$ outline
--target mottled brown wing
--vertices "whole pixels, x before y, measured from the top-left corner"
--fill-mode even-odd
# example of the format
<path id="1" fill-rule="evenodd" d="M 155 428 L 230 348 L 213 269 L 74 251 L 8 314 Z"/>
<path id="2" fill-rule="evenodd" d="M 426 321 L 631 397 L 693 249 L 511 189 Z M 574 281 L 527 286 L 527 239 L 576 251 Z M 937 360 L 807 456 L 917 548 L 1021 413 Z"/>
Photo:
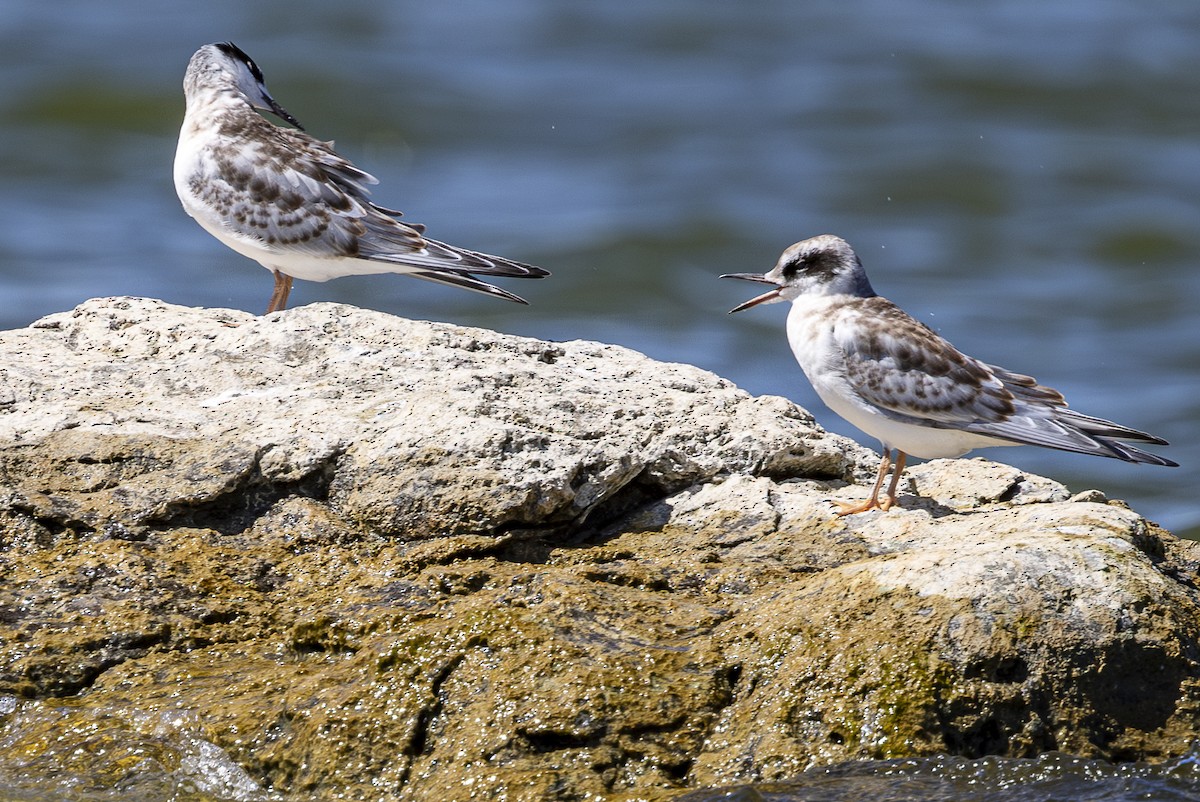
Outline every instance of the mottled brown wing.
<path id="1" fill-rule="evenodd" d="M 213 149 L 190 185 L 193 192 L 222 218 L 231 233 L 295 253 L 304 253 L 321 258 L 356 258 L 433 270 L 468 271 L 487 275 L 523 277 L 545 275 L 545 271 L 500 258 L 453 247 L 422 236 L 424 226 L 398 221 L 399 212 L 371 203 L 367 186 L 378 181 L 337 154 L 330 145 L 300 131 L 278 127 L 257 116 L 237 123 L 253 130 L 227 132 L 230 145 Z M 255 141 L 274 142 L 266 159 L 263 148 L 253 147 Z"/>
<path id="2" fill-rule="evenodd" d="M 847 378 L 854 390 L 866 401 L 897 420 L 940 428 L 955 428 L 977 422 L 1001 422 L 1014 412 L 1014 396 L 985 364 L 961 353 L 940 336 L 882 297 L 863 299 L 857 314 L 846 317 L 835 329 L 834 336 L 844 356 Z"/>
<path id="3" fill-rule="evenodd" d="M 961 353 L 943 338 L 884 299 L 877 297 L 864 299 L 856 315 L 835 329 L 835 337 L 844 354 L 847 378 L 856 392 L 883 414 L 903 422 L 937 428 L 951 428 L 1013 442 L 1172 467 L 1175 462 L 1117 440 L 1164 444 L 1163 439 L 1069 409 L 1060 392 L 1038 384 L 1034 378 L 983 363 Z"/>

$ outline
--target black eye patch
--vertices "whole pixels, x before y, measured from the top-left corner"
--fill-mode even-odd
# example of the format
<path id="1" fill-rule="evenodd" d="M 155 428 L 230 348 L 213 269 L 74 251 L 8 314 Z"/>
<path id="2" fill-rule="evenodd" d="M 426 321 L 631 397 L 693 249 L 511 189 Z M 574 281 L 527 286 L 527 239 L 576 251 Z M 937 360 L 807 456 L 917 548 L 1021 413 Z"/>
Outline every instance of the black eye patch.
<path id="1" fill-rule="evenodd" d="M 807 271 L 810 266 L 812 261 L 811 257 L 806 255 L 792 260 L 783 266 L 782 270 L 782 274 L 785 279 L 789 279 L 793 278 L 802 272 Z"/>

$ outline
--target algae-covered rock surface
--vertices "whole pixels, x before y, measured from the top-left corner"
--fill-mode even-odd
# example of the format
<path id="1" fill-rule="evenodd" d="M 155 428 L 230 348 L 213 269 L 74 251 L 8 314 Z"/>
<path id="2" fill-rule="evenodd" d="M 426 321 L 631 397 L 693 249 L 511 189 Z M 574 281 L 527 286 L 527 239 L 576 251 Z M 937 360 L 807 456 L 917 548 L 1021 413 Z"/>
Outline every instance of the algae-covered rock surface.
<path id="1" fill-rule="evenodd" d="M 1118 761 L 1155 760 L 1185 753 L 1200 727 L 1200 553 L 1123 506 L 987 460 L 936 461 L 913 467 L 899 509 L 836 519 L 827 500 L 865 497 L 875 457 L 849 441 L 823 433 L 807 413 L 780 398 L 754 398 L 713 374 L 595 342 L 550 343 L 321 303 L 265 317 L 119 297 L 97 300 L 0 336 L 0 789 L 110 788 L 143 798 L 472 800 L 668 799 L 690 788 L 783 779 L 840 760 L 941 754 L 1031 756 L 1055 750 Z"/>

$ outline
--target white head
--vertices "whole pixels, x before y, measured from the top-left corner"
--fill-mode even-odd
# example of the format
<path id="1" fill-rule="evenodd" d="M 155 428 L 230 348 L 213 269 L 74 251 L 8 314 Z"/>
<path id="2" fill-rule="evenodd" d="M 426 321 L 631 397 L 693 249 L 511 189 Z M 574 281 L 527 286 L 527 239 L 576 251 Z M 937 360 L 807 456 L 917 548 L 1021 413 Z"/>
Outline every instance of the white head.
<path id="1" fill-rule="evenodd" d="M 847 242 L 835 235 L 819 235 L 794 244 L 785 250 L 772 270 L 764 274 L 741 273 L 723 275 L 722 278 L 733 278 L 775 285 L 773 289 L 732 309 L 731 314 L 759 304 L 793 300 L 804 295 L 846 295 L 865 298 L 876 295 L 856 254 Z"/>
<path id="2" fill-rule="evenodd" d="M 187 102 L 190 106 L 195 102 L 208 100 L 216 96 L 236 97 L 253 107 L 270 112 L 303 130 L 298 121 L 278 103 L 273 98 L 266 89 L 262 72 L 247 54 L 230 41 L 202 46 L 191 58 L 184 79 L 184 89 Z"/>

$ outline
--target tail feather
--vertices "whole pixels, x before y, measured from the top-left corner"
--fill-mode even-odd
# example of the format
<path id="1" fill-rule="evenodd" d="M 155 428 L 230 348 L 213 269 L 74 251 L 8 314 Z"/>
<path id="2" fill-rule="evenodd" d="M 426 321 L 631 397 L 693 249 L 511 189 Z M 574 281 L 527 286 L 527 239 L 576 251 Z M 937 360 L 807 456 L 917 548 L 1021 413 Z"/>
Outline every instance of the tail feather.
<path id="1" fill-rule="evenodd" d="M 1055 420 L 1060 424 L 1082 434 L 1104 447 L 1116 458 L 1131 462 L 1158 465 L 1168 467 L 1177 467 L 1178 463 L 1144 450 L 1125 441 L 1129 441 L 1159 445 L 1168 445 L 1166 440 L 1135 429 L 1128 428 L 1104 419 L 1086 415 L 1065 408 L 1056 411 Z"/>
<path id="2" fill-rule="evenodd" d="M 426 239 L 427 248 L 433 253 L 447 254 L 448 261 L 457 260 L 457 264 L 446 264 L 449 268 L 498 277 L 521 278 L 541 278 L 549 276 L 550 272 L 542 268 L 496 256 L 449 245 L 432 239 Z"/>
<path id="3" fill-rule="evenodd" d="M 1049 416 L 1018 415 L 1004 421 L 978 422 L 965 426 L 964 430 L 1021 444 L 1042 446 L 1066 451 L 1114 458 L 1129 462 L 1175 467 L 1179 464 L 1144 450 L 1121 440 L 1128 440 L 1159 445 L 1167 445 L 1166 440 L 1101 419 L 1086 416 L 1056 407 Z"/>
<path id="4" fill-rule="evenodd" d="M 1073 410 L 1064 408 L 1060 410 L 1056 410 L 1055 417 L 1065 424 L 1094 436 L 1120 439 L 1159 445 L 1168 445 L 1167 441 L 1160 438 L 1141 431 L 1120 425 L 1104 419 L 1086 415 Z"/>
<path id="5" fill-rule="evenodd" d="M 1069 408 L 1063 396 L 1056 390 L 1039 384 L 1031 377 L 989 365 L 994 375 L 1001 381 L 1017 403 L 1017 412 L 1004 420 L 974 422 L 966 430 L 1017 442 L 1118 459 L 1129 462 L 1175 467 L 1179 464 L 1171 460 L 1146 451 L 1125 441 L 1155 445 L 1169 445 L 1164 439 L 1100 418 L 1084 414 Z"/>
<path id="6" fill-rule="evenodd" d="M 1107 439 L 1108 438 L 1096 437 L 1097 441 L 1103 444 L 1114 452 L 1114 457 L 1130 462 L 1156 465 L 1167 467 L 1178 467 L 1178 463 L 1129 444 Z M 1165 444 L 1161 441 L 1156 441 Z"/>
<path id="7" fill-rule="evenodd" d="M 409 276 L 433 282 L 461 288 L 501 298 L 528 306 L 528 301 L 510 292 L 481 280 L 469 274 L 462 272 L 425 270 L 407 273 Z"/>

